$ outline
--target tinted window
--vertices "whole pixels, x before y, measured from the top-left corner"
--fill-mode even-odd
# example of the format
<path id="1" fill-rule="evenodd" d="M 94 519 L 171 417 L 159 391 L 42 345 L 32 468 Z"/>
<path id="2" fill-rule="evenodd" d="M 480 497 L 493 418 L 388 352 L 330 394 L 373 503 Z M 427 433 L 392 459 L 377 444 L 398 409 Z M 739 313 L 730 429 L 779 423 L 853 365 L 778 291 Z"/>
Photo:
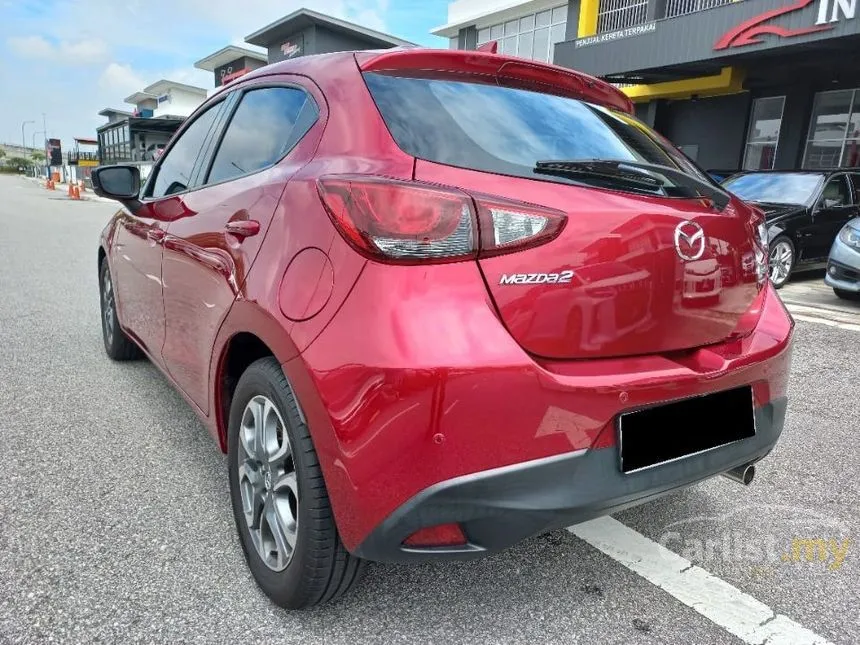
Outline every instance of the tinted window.
<path id="1" fill-rule="evenodd" d="M 728 179 L 722 186 L 744 200 L 772 203 L 805 205 L 811 201 L 823 180 L 823 175 L 809 173 L 763 173 L 741 175 Z"/>
<path id="2" fill-rule="evenodd" d="M 153 197 L 160 197 L 184 191 L 189 187 L 191 174 L 206 137 L 215 120 L 218 113 L 223 105 L 223 102 L 209 108 L 202 114 L 186 129 L 167 154 L 158 168 L 152 189 L 149 194 Z"/>
<path id="3" fill-rule="evenodd" d="M 851 198 L 846 176 L 844 175 L 839 175 L 831 178 L 826 185 L 822 194 L 823 204 L 826 207 L 834 207 L 850 205 Z"/>
<path id="4" fill-rule="evenodd" d="M 298 88 L 272 87 L 249 91 L 242 98 L 228 126 L 209 173 L 207 183 L 215 183 L 255 171 L 270 165 L 281 158 L 301 139 L 317 118 L 316 106 L 307 94 Z"/>
<path id="5" fill-rule="evenodd" d="M 366 82 L 387 126 L 398 145 L 407 153 L 420 158 L 460 167 L 535 178 L 533 169 L 537 161 L 602 159 L 636 161 L 659 164 L 681 169 L 708 181 L 712 181 L 646 126 L 629 115 L 579 100 L 524 89 L 457 80 L 412 78 L 367 72 Z"/>
<path id="6" fill-rule="evenodd" d="M 854 204 L 860 204 L 860 174 L 852 174 L 851 179 L 853 186 Z"/>

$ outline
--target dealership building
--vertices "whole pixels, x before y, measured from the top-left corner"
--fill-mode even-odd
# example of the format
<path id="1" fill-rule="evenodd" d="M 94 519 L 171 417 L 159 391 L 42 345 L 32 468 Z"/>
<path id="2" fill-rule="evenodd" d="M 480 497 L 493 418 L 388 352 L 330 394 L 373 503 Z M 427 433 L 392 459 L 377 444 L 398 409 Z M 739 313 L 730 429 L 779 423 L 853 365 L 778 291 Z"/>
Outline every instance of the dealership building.
<path id="1" fill-rule="evenodd" d="M 196 62 L 194 67 L 214 73 L 215 88 L 226 84 L 264 65 L 304 56 L 344 51 L 374 49 L 386 49 L 399 46 L 414 46 L 410 42 L 357 24 L 308 9 L 301 8 L 259 29 L 245 38 L 247 44 L 258 47 L 258 51 L 232 45 L 223 48 Z"/>
<path id="2" fill-rule="evenodd" d="M 550 62 L 614 81 L 634 101 L 637 115 L 673 141 L 702 166 L 711 169 L 768 169 L 844 167 L 860 166 L 860 21 L 856 0 L 575 0 L 563 4 L 556 1 L 458 0 L 448 5 L 448 22 L 431 32 L 450 39 L 451 48 L 474 49 L 487 42 L 497 41 L 499 52 Z"/>

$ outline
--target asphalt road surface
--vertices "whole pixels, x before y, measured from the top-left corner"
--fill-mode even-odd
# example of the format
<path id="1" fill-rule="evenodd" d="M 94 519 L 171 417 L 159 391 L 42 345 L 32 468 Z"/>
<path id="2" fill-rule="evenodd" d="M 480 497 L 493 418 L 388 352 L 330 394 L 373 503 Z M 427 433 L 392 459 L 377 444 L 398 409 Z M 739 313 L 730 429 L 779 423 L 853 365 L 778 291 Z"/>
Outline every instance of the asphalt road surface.
<path id="1" fill-rule="evenodd" d="M 186 404 L 147 362 L 114 364 L 103 354 L 96 287 L 96 237 L 115 207 L 97 200 L 67 201 L 62 191 L 49 192 L 30 179 L 0 176 L 0 643 L 860 643 L 860 307 L 829 308 L 818 299 L 802 305 L 804 288 L 794 288 L 801 305 L 816 309 L 798 320 L 788 423 L 777 449 L 760 465 L 752 486 L 744 488 L 721 477 L 616 516 L 615 518 L 540 536 L 506 552 L 475 562 L 396 566 L 372 565 L 358 590 L 334 605 L 293 614 L 269 604 L 247 572 L 231 519 L 225 460 Z"/>

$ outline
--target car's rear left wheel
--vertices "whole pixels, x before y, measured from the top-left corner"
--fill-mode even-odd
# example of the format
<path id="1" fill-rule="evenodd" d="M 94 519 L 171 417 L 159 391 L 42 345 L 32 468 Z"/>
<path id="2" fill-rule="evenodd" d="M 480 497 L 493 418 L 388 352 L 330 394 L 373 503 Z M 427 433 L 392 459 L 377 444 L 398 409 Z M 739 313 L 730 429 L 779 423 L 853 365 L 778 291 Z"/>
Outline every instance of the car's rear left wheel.
<path id="1" fill-rule="evenodd" d="M 103 259 L 99 268 L 99 278 L 101 309 L 101 317 L 104 347 L 107 354 L 111 359 L 119 361 L 133 360 L 139 357 L 141 353 L 139 349 L 129 337 L 124 333 L 120 327 L 118 319 L 114 287 L 107 259 Z"/>
<path id="2" fill-rule="evenodd" d="M 353 587 L 363 569 L 363 561 L 346 551 L 338 534 L 319 463 L 307 426 L 291 389 L 277 361 L 271 357 L 255 361 L 240 377 L 232 399 L 228 430 L 229 477 L 233 512 L 244 553 L 252 574 L 263 591 L 278 605 L 292 609 L 306 608 L 334 599 Z"/>

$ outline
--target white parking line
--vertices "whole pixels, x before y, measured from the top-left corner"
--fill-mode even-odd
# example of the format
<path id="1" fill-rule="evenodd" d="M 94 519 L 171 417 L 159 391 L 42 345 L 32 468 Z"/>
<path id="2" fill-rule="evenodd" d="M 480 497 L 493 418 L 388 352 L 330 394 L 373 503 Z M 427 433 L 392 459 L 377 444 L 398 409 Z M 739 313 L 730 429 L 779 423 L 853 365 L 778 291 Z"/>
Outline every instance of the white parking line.
<path id="1" fill-rule="evenodd" d="M 610 517 L 604 517 L 567 528 L 570 532 L 671 595 L 727 631 L 751 645 L 829 645 L 828 641 L 784 616 L 778 614 L 768 606 L 655 542 Z"/>
<path id="2" fill-rule="evenodd" d="M 797 320 L 801 320 L 806 322 L 810 322 L 853 331 L 860 331 L 860 324 L 844 323 L 824 318 L 793 313 L 793 317 Z"/>
<path id="3" fill-rule="evenodd" d="M 853 311 L 803 305 L 790 302 L 785 302 L 786 306 L 796 320 L 800 320 L 844 329 L 852 331 L 860 331 L 860 317 L 857 312 Z"/>

